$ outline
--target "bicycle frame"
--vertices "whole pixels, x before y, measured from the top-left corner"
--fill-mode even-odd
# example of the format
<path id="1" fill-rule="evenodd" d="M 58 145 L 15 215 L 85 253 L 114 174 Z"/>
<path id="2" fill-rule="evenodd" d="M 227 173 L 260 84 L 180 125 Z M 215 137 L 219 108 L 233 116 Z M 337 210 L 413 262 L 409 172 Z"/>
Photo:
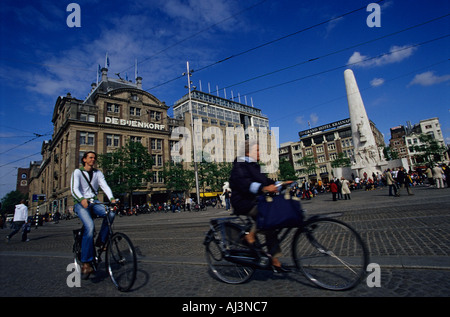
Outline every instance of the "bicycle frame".
<path id="1" fill-rule="evenodd" d="M 271 256 L 264 250 L 268 243 L 259 243 L 254 247 L 249 247 L 243 250 L 242 249 L 238 250 L 228 248 L 228 243 L 226 240 L 225 224 L 230 223 L 240 227 L 242 238 L 247 234 L 254 221 L 248 215 L 244 221 L 243 216 L 236 216 L 234 217 L 229 217 L 212 219 L 210 222 L 210 228 L 214 234 L 214 238 L 219 242 L 220 249 L 226 260 L 230 262 L 261 269 L 270 269 L 271 265 Z M 337 217 L 343 215 L 340 211 L 326 214 L 315 215 L 304 221 L 303 225 L 299 227 L 295 227 L 276 229 L 279 238 L 278 238 L 280 245 L 286 238 L 293 229 L 304 231 L 308 224 L 309 223 L 321 218 Z M 212 237 L 207 236 L 204 243 L 205 245 Z M 234 220 L 240 220 L 237 222 Z"/>
<path id="2" fill-rule="evenodd" d="M 251 226 L 253 222 L 249 216 L 246 220 L 239 216 L 232 217 L 212 219 L 210 222 L 210 227 L 215 237 L 205 237 L 205 244 L 212 238 L 216 239 L 219 243 L 220 249 L 226 260 L 230 262 L 264 270 L 271 269 L 272 260 L 271 259 L 271 255 L 265 251 L 266 243 L 259 243 L 254 247 L 249 247 L 245 249 L 237 249 L 229 248 L 228 243 L 226 240 L 225 224 L 230 223 L 240 227 L 242 238 L 248 233 L 248 230 Z M 278 234 L 283 231 L 282 235 L 279 239 L 280 244 L 288 235 L 292 229 L 299 229 L 297 228 L 284 228 L 282 229 L 278 229 Z M 237 219 L 241 223 L 232 222 Z M 217 234 L 219 231 L 220 235 Z"/>

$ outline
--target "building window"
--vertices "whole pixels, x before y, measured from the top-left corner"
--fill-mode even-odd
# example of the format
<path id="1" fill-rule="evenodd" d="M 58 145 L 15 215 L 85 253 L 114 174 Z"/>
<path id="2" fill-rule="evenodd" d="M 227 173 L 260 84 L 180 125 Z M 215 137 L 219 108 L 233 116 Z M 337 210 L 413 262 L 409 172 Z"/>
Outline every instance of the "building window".
<path id="1" fill-rule="evenodd" d="M 130 107 L 130 115 L 133 116 L 140 116 L 141 114 L 141 108 L 134 107 Z"/>
<path id="2" fill-rule="evenodd" d="M 323 155 L 319 156 L 318 157 L 318 163 L 322 163 L 325 162 L 325 156 Z"/>
<path id="3" fill-rule="evenodd" d="M 316 152 L 319 153 L 323 153 L 324 152 L 324 148 L 321 144 L 321 146 L 317 146 L 316 148 Z"/>
<path id="4" fill-rule="evenodd" d="M 80 115 L 80 121 L 93 122 L 95 122 L 95 115 L 81 114 Z"/>
<path id="5" fill-rule="evenodd" d="M 153 165 L 159 167 L 163 166 L 163 162 L 162 155 L 152 155 Z"/>
<path id="6" fill-rule="evenodd" d="M 161 150 L 162 148 L 162 140 L 160 139 L 151 139 L 151 149 L 154 150 Z"/>
<path id="7" fill-rule="evenodd" d="M 106 137 L 106 143 L 108 147 L 118 147 L 120 143 L 119 140 L 120 140 L 120 136 L 119 135 L 107 134 Z"/>
<path id="8" fill-rule="evenodd" d="M 163 183 L 164 181 L 164 180 L 162 176 L 162 172 L 154 171 L 153 174 L 153 182 L 156 183 Z"/>
<path id="9" fill-rule="evenodd" d="M 138 136 L 130 136 L 130 141 L 133 142 L 137 142 L 142 144 L 142 137 Z"/>
<path id="10" fill-rule="evenodd" d="M 335 143 L 329 143 L 328 146 L 328 150 L 335 150 L 336 148 Z"/>
<path id="11" fill-rule="evenodd" d="M 161 120 L 161 112 L 154 111 L 150 111 L 150 118 L 157 121 Z"/>
<path id="12" fill-rule="evenodd" d="M 80 145 L 94 145 L 94 133 L 86 132 L 80 132 Z"/>
<path id="13" fill-rule="evenodd" d="M 108 112 L 119 113 L 120 109 L 119 105 L 111 104 L 112 103 L 107 103 L 107 110 Z"/>

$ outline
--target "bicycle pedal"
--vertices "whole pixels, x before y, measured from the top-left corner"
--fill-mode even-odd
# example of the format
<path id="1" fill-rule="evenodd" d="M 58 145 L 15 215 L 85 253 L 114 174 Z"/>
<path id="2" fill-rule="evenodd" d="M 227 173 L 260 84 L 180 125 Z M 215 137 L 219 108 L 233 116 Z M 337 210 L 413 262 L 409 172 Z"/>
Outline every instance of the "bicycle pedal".
<path id="1" fill-rule="evenodd" d="M 266 266 L 268 265 L 270 261 L 269 257 L 265 256 L 261 256 L 259 259 L 259 265 L 262 266 Z"/>

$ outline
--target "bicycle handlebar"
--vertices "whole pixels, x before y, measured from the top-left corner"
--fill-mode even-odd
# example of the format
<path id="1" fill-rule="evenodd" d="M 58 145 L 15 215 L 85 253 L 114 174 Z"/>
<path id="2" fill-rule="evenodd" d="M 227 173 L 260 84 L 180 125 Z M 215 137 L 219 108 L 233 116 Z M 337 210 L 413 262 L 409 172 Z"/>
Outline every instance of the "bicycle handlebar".
<path id="1" fill-rule="evenodd" d="M 120 201 L 118 200 L 120 199 L 116 199 L 114 203 L 110 202 L 96 202 L 93 200 L 88 200 L 89 204 L 100 205 L 105 205 L 109 206 L 118 205 Z"/>
<path id="2" fill-rule="evenodd" d="M 285 187 L 286 187 L 294 182 L 292 181 L 281 181 L 277 184 L 274 185 L 278 188 Z"/>

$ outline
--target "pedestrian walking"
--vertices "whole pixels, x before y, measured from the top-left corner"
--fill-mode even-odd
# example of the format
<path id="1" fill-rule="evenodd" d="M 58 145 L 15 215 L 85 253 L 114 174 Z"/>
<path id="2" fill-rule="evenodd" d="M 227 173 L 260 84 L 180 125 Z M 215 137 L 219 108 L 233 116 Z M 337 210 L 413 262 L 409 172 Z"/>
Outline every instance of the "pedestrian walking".
<path id="1" fill-rule="evenodd" d="M 226 189 L 224 194 L 226 209 L 226 211 L 229 211 L 231 208 L 230 200 L 231 198 L 231 192 L 227 189 Z"/>
<path id="2" fill-rule="evenodd" d="M 429 186 L 433 186 L 434 184 L 433 178 L 433 174 L 431 169 L 430 166 L 427 165 L 427 167 L 425 171 L 426 176 L 429 184 Z"/>
<path id="3" fill-rule="evenodd" d="M 395 183 L 396 183 L 393 177 L 390 169 L 388 168 L 385 172 L 385 176 L 387 185 L 389 186 L 389 196 L 399 196 L 397 192 L 397 187 Z M 394 194 L 392 192 L 393 190 Z"/>
<path id="4" fill-rule="evenodd" d="M 342 194 L 343 195 L 345 200 L 349 200 L 351 199 L 350 195 L 351 191 L 350 192 L 349 184 L 350 184 L 348 180 L 347 180 L 343 177 L 341 177 L 341 182 L 342 186 L 341 190 Z"/>
<path id="5" fill-rule="evenodd" d="M 409 195 L 414 195 L 411 190 L 410 187 L 410 179 L 409 175 L 405 172 L 405 170 L 403 166 L 400 166 L 397 175 L 397 180 L 400 185 L 400 189 L 398 192 L 398 196 L 400 196 L 400 191 L 404 190 L 403 189 L 405 187 L 408 194 Z"/>
<path id="6" fill-rule="evenodd" d="M 450 167 L 448 165 L 444 164 L 443 165 L 442 167 L 444 171 L 445 181 L 447 185 L 447 187 L 449 187 L 450 189 Z"/>
<path id="7" fill-rule="evenodd" d="M 432 168 L 433 179 L 436 185 L 436 188 L 444 188 L 443 181 L 443 175 L 444 173 L 441 167 L 437 164 Z"/>
<path id="8" fill-rule="evenodd" d="M 16 205 L 15 207 L 15 211 L 13 221 L 12 231 L 6 237 L 6 241 L 9 242 L 12 237 L 16 234 L 22 229 L 23 229 L 22 234 L 22 242 L 30 241 L 27 237 L 28 230 L 25 230 L 25 225 L 27 224 L 28 220 L 28 209 L 26 205 L 26 201 L 25 200 L 21 200 L 20 204 Z"/>
<path id="9" fill-rule="evenodd" d="M 337 185 L 334 181 L 335 180 L 331 180 L 330 183 L 330 190 L 332 194 L 333 201 L 337 201 L 338 186 Z"/>

